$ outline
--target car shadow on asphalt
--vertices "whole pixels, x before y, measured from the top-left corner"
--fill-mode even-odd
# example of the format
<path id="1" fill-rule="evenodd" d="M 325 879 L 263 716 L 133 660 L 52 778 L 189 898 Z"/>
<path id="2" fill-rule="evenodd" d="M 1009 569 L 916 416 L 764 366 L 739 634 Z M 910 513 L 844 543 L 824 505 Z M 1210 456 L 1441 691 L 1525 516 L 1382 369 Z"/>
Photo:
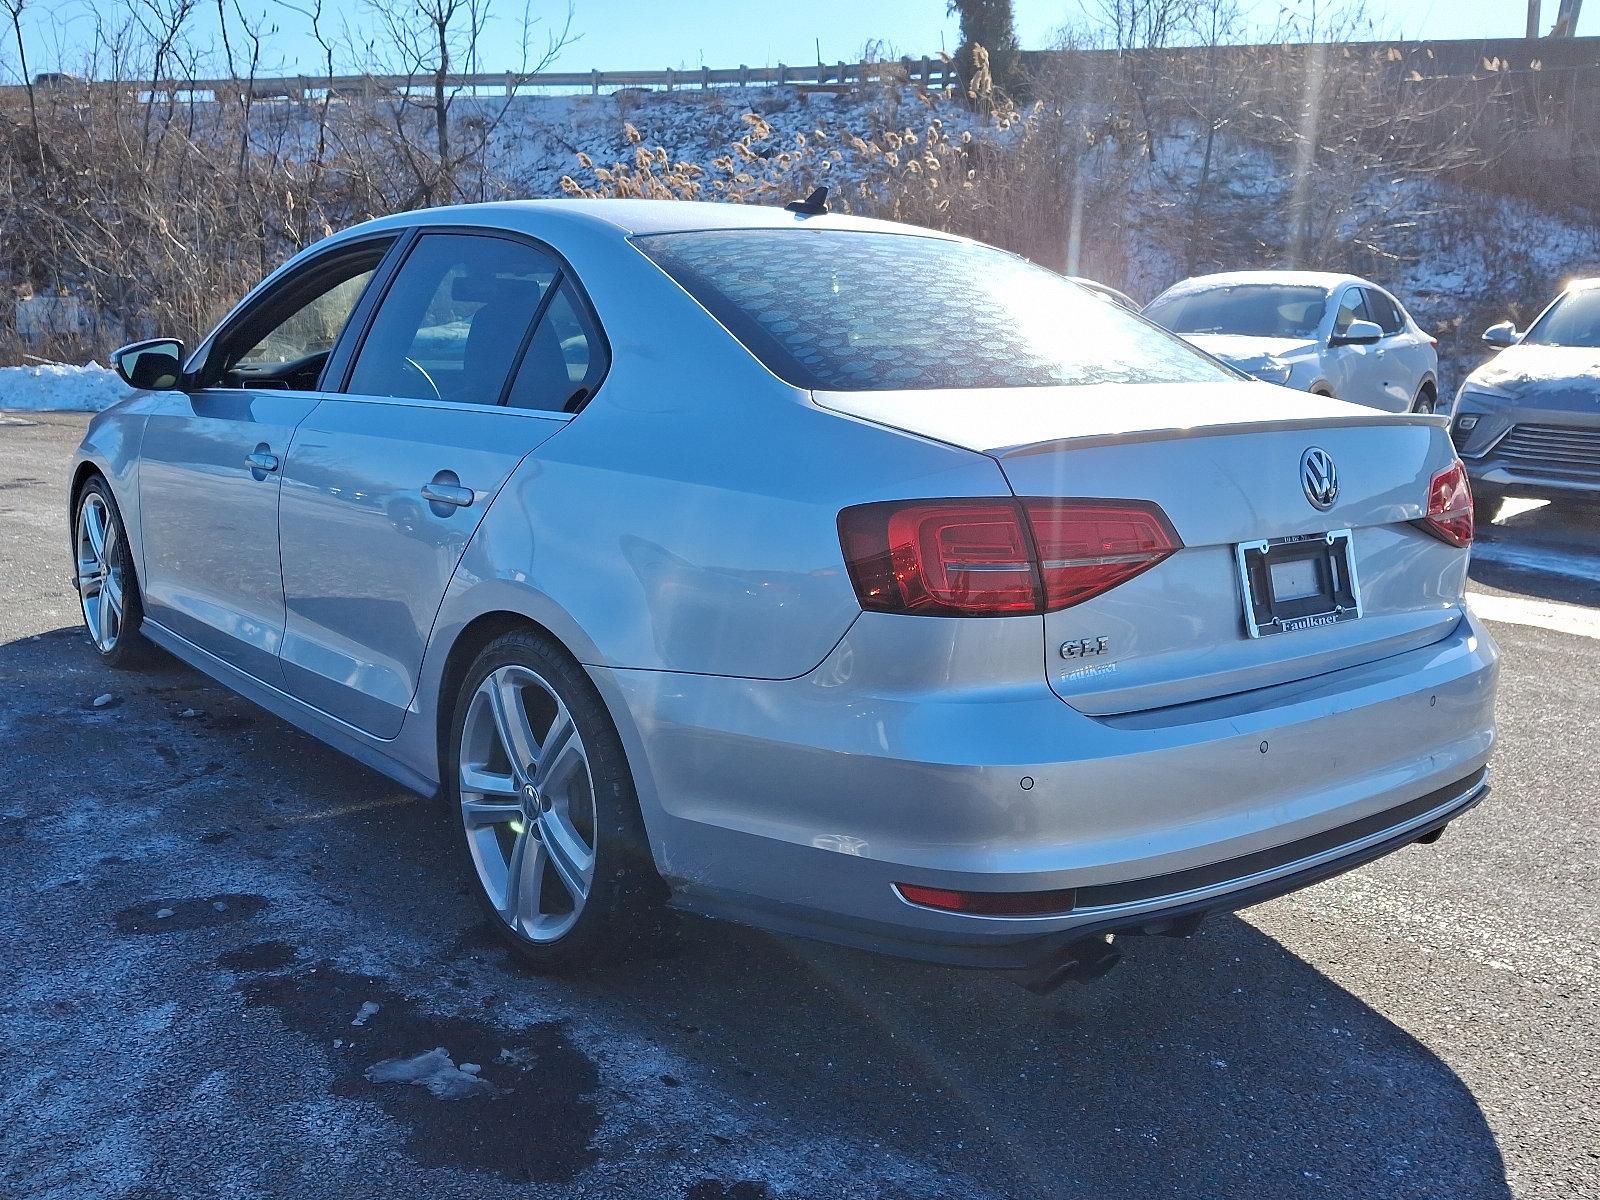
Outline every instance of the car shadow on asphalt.
<path id="1" fill-rule="evenodd" d="M 1540 599 L 1594 606 L 1600 603 L 1600 506 L 1510 500 L 1493 521 L 1480 520 L 1468 575 L 1475 582 Z"/>
<path id="2" fill-rule="evenodd" d="M 94 1005 L 189 996 L 195 977 L 212 981 L 184 1005 L 209 1006 L 228 1043 L 216 1062 L 162 1062 L 160 1055 L 210 1055 L 204 1036 L 157 1044 L 150 1079 L 191 1077 L 204 1067 L 238 1074 L 233 1090 L 206 1097 L 209 1121 L 255 1128 L 277 1120 L 297 1162 L 317 1163 L 319 1130 L 301 1125 L 292 1105 L 331 1102 L 382 1105 L 415 1163 L 579 1186 L 595 1165 L 613 1172 L 649 1164 L 604 1131 L 648 1126 L 659 1138 L 648 1153 L 704 1164 L 705 1177 L 676 1197 L 748 1196 L 1412 1197 L 1489 1200 L 1510 1195 L 1498 1146 L 1473 1093 L 1426 1044 L 1242 918 L 1216 918 L 1191 940 L 1133 939 L 1123 965 L 1103 979 L 1039 998 L 1001 976 L 933 967 L 686 917 L 646 956 L 561 979 L 530 976 L 496 944 L 441 847 L 451 828 L 445 814 L 161 655 L 143 675 L 106 672 L 72 629 L 0 646 L 0 728 L 31 788 L 5 801 L 0 857 L 12 903 L 43 895 L 39 929 L 100 929 L 100 945 L 71 942 L 71 954 L 115 961 L 122 998 L 87 998 L 79 1023 L 112 1032 L 138 1024 L 125 1008 L 96 1017 Z M 484 1139 L 474 1101 L 370 1083 L 371 1059 L 438 1048 L 490 1063 L 499 1131 L 509 1105 L 531 1114 L 527 1153 L 509 1136 Z M 93 819 L 72 826 L 84 844 L 60 867 L 35 832 L 56 807 L 101 794 Z M 317 1071 L 255 1076 L 293 1052 L 319 1055 Z M 251 1164 L 235 1155 L 227 1169 L 272 1178 L 277 1159 Z M 905 1163 L 942 1184 L 899 1189 Z M 371 1044 L 350 1028 L 371 999 Z M 270 1026 L 241 1024 L 241 1008 L 277 1014 Z M 554 1112 L 575 1142 L 550 1148 Z M 282 1094 L 271 1112 L 251 1098 L 263 1086 Z M 325 1170 L 365 1170 L 345 1154 Z M 72 922 L 74 907 L 106 917 Z M 145 1104 L 136 1088 L 116 1104 Z M 64 1135 L 55 1153 L 80 1153 Z M 152 1130 L 174 1114 L 151 1111 Z"/>

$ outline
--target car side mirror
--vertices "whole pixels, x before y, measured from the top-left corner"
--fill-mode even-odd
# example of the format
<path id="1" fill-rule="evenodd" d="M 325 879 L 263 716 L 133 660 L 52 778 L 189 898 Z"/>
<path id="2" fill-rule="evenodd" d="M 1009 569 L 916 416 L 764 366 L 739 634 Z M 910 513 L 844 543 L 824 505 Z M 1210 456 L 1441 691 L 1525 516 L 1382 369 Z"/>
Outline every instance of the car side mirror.
<path id="1" fill-rule="evenodd" d="M 1486 329 L 1482 335 L 1482 341 L 1496 348 L 1504 348 L 1515 344 L 1520 337 L 1512 321 L 1506 320 L 1495 324 Z"/>
<path id="2" fill-rule="evenodd" d="M 1375 344 L 1384 336 L 1382 328 L 1375 322 L 1360 319 L 1351 321 L 1343 333 L 1335 333 L 1329 340 L 1330 346 L 1354 345 L 1368 345 Z"/>
<path id="3" fill-rule="evenodd" d="M 182 375 L 183 343 L 175 339 L 153 339 L 118 348 L 111 356 L 112 366 L 120 378 L 132 388 L 143 390 L 167 390 L 177 387 Z"/>

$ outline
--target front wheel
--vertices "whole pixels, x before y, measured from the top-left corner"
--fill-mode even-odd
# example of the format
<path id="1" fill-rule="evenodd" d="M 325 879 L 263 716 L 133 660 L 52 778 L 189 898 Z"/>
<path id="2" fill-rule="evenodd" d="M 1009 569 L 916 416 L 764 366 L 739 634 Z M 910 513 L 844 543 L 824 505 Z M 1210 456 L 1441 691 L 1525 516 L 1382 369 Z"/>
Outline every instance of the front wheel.
<path id="1" fill-rule="evenodd" d="M 446 772 L 446 793 L 459 825 L 458 840 L 477 895 L 498 934 L 513 951 L 536 968 L 550 970 L 598 962 L 614 956 L 659 927 L 664 887 L 655 873 L 622 743 L 597 692 L 579 665 L 549 638 L 530 630 L 506 633 L 484 649 L 470 668 L 455 701 Z"/>
<path id="2" fill-rule="evenodd" d="M 142 621 L 142 608 L 132 555 L 120 513 L 105 481 L 97 476 L 83 486 L 74 523 L 75 576 L 84 623 L 92 643 L 103 661 L 116 668 L 136 665 L 144 645 L 137 632 Z"/>

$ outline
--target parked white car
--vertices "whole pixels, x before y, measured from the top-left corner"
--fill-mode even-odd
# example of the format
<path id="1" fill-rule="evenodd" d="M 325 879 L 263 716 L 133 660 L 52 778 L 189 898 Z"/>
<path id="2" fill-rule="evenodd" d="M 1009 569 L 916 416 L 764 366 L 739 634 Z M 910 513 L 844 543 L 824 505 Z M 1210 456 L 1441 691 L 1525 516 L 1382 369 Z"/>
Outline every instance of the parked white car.
<path id="1" fill-rule="evenodd" d="M 1394 297 L 1373 283 L 1357 276 L 1320 272 L 1256 271 L 1206 275 L 1185 280 L 1166 290 L 1143 310 L 1147 317 L 1227 363 L 1261 380 L 1390 411 L 1433 412 L 1438 404 L 1437 341 L 1422 330 Z"/>

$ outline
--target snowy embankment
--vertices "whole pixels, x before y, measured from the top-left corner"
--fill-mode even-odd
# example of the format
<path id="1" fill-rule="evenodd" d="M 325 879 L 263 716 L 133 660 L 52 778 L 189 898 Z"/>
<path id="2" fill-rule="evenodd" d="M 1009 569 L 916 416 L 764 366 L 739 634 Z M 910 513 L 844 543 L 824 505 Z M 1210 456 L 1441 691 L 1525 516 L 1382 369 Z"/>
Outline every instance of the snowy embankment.
<path id="1" fill-rule="evenodd" d="M 26 366 L 0 367 L 0 411 L 100 411 L 128 395 L 129 390 L 113 371 L 92 362 L 81 366 L 54 363 Z"/>

